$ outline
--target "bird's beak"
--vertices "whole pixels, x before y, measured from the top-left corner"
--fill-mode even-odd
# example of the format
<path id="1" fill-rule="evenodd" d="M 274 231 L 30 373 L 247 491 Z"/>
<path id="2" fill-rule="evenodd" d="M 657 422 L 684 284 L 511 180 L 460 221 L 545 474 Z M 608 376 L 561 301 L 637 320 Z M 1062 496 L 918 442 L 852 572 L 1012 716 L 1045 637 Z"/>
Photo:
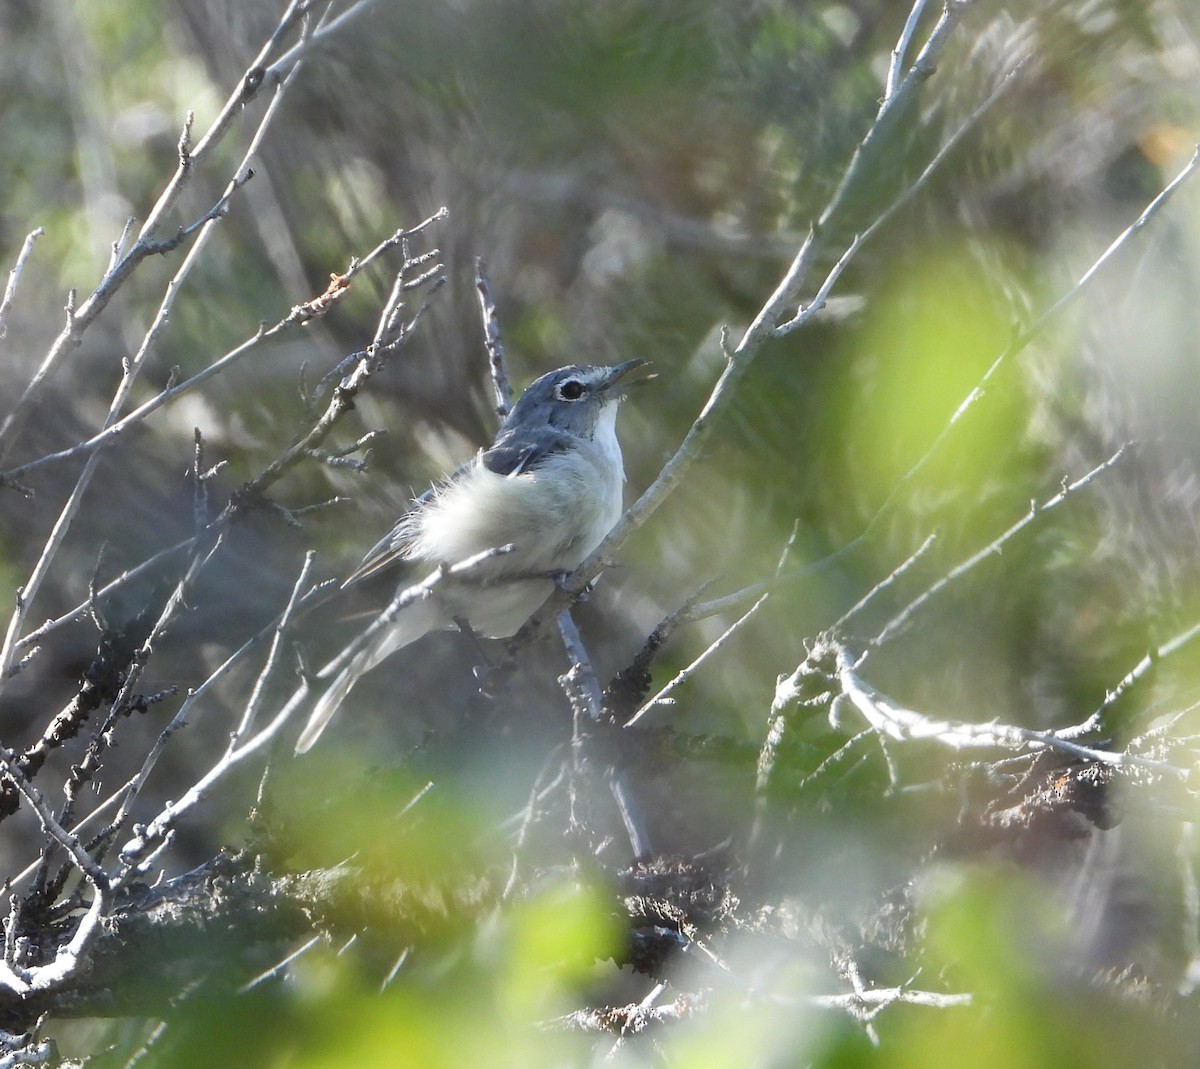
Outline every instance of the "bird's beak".
<path id="1" fill-rule="evenodd" d="M 644 359 L 636 358 L 608 368 L 608 374 L 601 387 L 604 393 L 622 394 L 630 387 L 643 384 L 657 377 L 656 373 L 652 371 L 650 363 Z"/>

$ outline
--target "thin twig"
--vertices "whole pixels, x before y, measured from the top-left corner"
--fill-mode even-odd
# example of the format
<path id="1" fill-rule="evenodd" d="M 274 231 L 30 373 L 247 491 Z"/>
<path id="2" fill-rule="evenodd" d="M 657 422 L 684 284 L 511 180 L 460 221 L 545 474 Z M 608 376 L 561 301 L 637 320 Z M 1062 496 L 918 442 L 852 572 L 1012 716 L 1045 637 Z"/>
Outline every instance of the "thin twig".
<path id="1" fill-rule="evenodd" d="M 520 864 L 521 854 L 536 817 L 536 806 L 561 783 L 566 773 L 564 764 L 558 760 L 558 752 L 553 750 L 547 758 L 532 785 L 526 804 L 521 811 L 519 824 L 512 850 L 512 862 L 507 880 L 501 895 L 501 901 L 509 901 L 516 890 L 520 874 Z M 548 783 L 544 782 L 553 770 L 554 774 Z M 515 816 L 505 823 L 511 823 Z"/>
<path id="2" fill-rule="evenodd" d="M 876 584 L 857 602 L 841 616 L 831 629 L 836 632 L 842 632 L 853 618 L 862 611 L 877 597 L 886 590 L 890 588 L 928 552 L 938 538 L 938 532 L 931 532 L 919 547 L 915 550 L 885 578 Z"/>
<path id="3" fill-rule="evenodd" d="M 219 682 L 250 653 L 277 632 L 281 618 L 277 617 L 235 650 L 195 688 L 191 689 L 170 722 L 160 733 L 138 772 L 71 827 L 78 834 L 120 803 L 118 813 L 95 839 L 108 840 L 127 821 L 129 812 L 144 786 L 171 736 L 181 728 L 195 720 L 202 701 Z M 296 606 L 296 613 L 309 609 L 324 600 L 333 584 L 331 579 L 316 585 L 301 598 Z M 31 874 L 36 866 L 35 862 L 9 879 L 16 886 Z"/>
<path id="4" fill-rule="evenodd" d="M 906 626 L 910 619 L 944 589 L 963 576 L 982 561 L 1000 553 L 1005 544 L 1041 516 L 1062 504 L 1068 497 L 1087 486 L 1118 463 L 1131 446 L 1127 442 L 1106 460 L 1072 483 L 1065 480 L 1059 492 L 1044 502 L 1031 501 L 1027 513 L 985 546 L 952 568 L 892 618 L 871 642 L 872 647 L 882 645 Z"/>
<path id="5" fill-rule="evenodd" d="M 653 707 L 666 701 L 670 693 L 694 674 L 703 662 L 720 648 L 754 616 L 770 595 L 771 588 L 783 572 L 799 531 L 798 520 L 793 526 L 781 552 L 772 579 L 750 609 L 733 623 L 696 658 L 648 700 L 625 722 L 624 727 L 630 727 L 638 721 Z M 655 631 L 664 631 L 668 620 Z M 675 620 L 685 614 L 681 611 L 677 617 L 673 614 Z M 673 624 L 674 618 L 668 618 Z"/>
<path id="6" fill-rule="evenodd" d="M 121 830 L 128 819 L 134 804 L 172 736 L 182 727 L 193 720 L 201 701 L 231 669 L 262 643 L 269 635 L 272 639 L 272 650 L 267 659 L 267 665 L 273 667 L 277 662 L 275 655 L 281 632 L 286 622 L 298 607 L 305 607 L 321 597 L 330 584 L 320 584 L 297 601 L 297 594 L 307 577 L 311 562 L 307 555 L 300 574 L 294 585 L 285 610 L 269 625 L 252 636 L 230 655 L 198 686 L 190 691 L 178 710 L 155 740 L 136 775 L 117 792 L 121 801 L 118 811 L 104 833 L 104 838 L 110 838 Z M 232 739 L 227 751 L 232 750 L 244 733 L 245 718 L 243 718 L 243 730 Z"/>
<path id="7" fill-rule="evenodd" d="M 1103 701 L 1086 721 L 1079 728 L 1079 733 L 1084 734 L 1099 730 L 1106 712 L 1135 684 L 1163 660 L 1182 649 L 1200 636 L 1200 622 L 1197 622 L 1153 650 L 1145 654 L 1133 668 L 1129 670 L 1115 686 L 1106 691 Z"/>
<path id="8" fill-rule="evenodd" d="M 112 425 L 85 441 L 56 453 L 49 454 L 4 473 L 0 473 L 0 477 L 18 477 L 35 468 L 47 463 L 75 458 L 101 448 L 164 405 L 190 391 L 209 379 L 221 373 L 262 343 L 274 337 L 293 323 L 306 321 L 299 311 L 308 305 L 294 307 L 288 315 L 269 328 L 263 329 L 230 350 L 211 364 L 187 379 L 164 389 Z M 348 275 L 338 276 L 345 279 Z"/>
<path id="9" fill-rule="evenodd" d="M 1001 368 L 1025 349 L 1053 320 L 1078 299 L 1097 275 L 1136 234 L 1145 227 L 1164 206 L 1184 182 L 1194 174 L 1200 162 L 1200 146 L 1197 147 L 1190 160 L 1162 190 L 1110 244 L 1069 289 L 1062 294 L 1030 323 L 1017 331 L 1007 347 L 997 355 L 976 384 L 958 406 L 921 457 L 898 479 L 862 534 L 854 540 L 854 544 L 862 543 L 890 512 L 903 491 L 940 451 L 966 413 L 986 395 L 991 383 Z"/>
<path id="10" fill-rule="evenodd" d="M 313 936 L 301 946 L 287 955 L 278 962 L 249 980 L 238 989 L 238 995 L 245 994 L 265 981 L 273 979 L 281 975 L 289 966 L 321 941 L 322 936 L 318 934 Z"/>
<path id="11" fill-rule="evenodd" d="M 1028 56 L 1016 63 L 941 145 L 917 177 L 900 191 L 886 207 L 878 213 L 869 225 L 855 237 L 827 274 L 811 301 L 798 309 L 792 318 L 775 327 L 775 335 L 782 337 L 807 324 L 823 309 L 834 286 L 863 245 L 879 231 L 906 205 L 921 191 L 966 136 L 1014 84 L 1029 62 Z"/>
<path id="12" fill-rule="evenodd" d="M 289 5 L 269 37 L 246 69 L 215 119 L 197 144 L 193 146 L 188 130 L 180 144 L 180 166 L 173 179 L 150 213 L 139 236 L 139 241 L 152 238 L 163 219 L 174 204 L 196 163 L 208 155 L 223 139 L 237 117 L 242 114 L 264 85 L 276 88 L 285 79 L 277 74 L 268 80 L 265 65 L 284 39 L 300 24 L 314 0 L 290 0 Z"/>
<path id="13" fill-rule="evenodd" d="M 67 853 L 80 871 L 97 887 L 108 887 L 108 879 L 105 873 L 87 853 L 77 837 L 62 827 L 41 794 L 20 769 L 16 755 L 6 747 L 0 747 L 0 764 L 4 765 L 5 775 L 35 813 L 46 835 L 55 840 Z"/>
<path id="14" fill-rule="evenodd" d="M 213 787 L 243 761 L 252 756 L 269 743 L 287 723 L 296 710 L 308 697 L 307 685 L 302 685 L 270 722 L 238 749 L 226 751 L 215 765 L 201 777 L 176 802 L 170 802 L 145 826 L 135 824 L 133 838 L 122 847 L 120 855 L 125 868 L 123 880 L 140 871 L 147 855 L 172 829 L 180 817 L 206 798 Z"/>
<path id="15" fill-rule="evenodd" d="M 92 452 L 56 522 L 23 589 L 23 595 L 12 616 L 0 652 L 0 687 L 13 670 L 15 643 L 23 627 L 24 620 L 75 517 L 97 466 L 99 454 Z M 111 402 L 105 421 L 106 426 L 116 423 L 158 336 L 166 326 L 177 294 L 205 248 L 221 215 L 207 219 L 167 288 L 158 310 L 134 357 L 126 362 L 124 373 Z M 227 193 L 238 186 L 248 170 L 247 161 L 258 148 L 282 99 L 286 85 L 285 81 L 280 86 L 260 122 L 246 154 L 226 189 Z"/>
<path id="16" fill-rule="evenodd" d="M 48 634 L 59 628 L 82 618 L 92 611 L 92 606 L 130 581 L 140 578 L 172 557 L 193 547 L 195 543 L 195 538 L 189 538 L 160 550 L 135 567 L 126 570 L 103 586 L 89 593 L 88 599 L 58 617 L 48 620 L 29 632 L 15 644 L 15 652 L 22 655 Z"/>
<path id="17" fill-rule="evenodd" d="M 503 420 L 512 408 L 512 390 L 507 370 L 506 355 L 502 339 L 494 300 L 482 258 L 476 258 L 474 279 L 484 327 L 484 340 L 488 357 L 490 376 L 494 392 L 496 413 Z"/>
<path id="18" fill-rule="evenodd" d="M 909 112 L 908 106 L 921 86 L 934 72 L 956 26 L 965 11 L 966 3 L 946 3 L 938 20 L 913 63 L 892 93 L 881 101 L 879 110 L 856 148 L 836 189 L 802 244 L 785 275 L 746 333 L 759 343 L 774 331 L 785 311 L 795 305 L 819 250 L 821 238 L 841 211 L 851 193 L 869 172 L 878 146 L 890 137 L 896 123 L 902 122 Z"/>
<path id="19" fill-rule="evenodd" d="M 10 272 L 3 296 L 0 300 L 0 338 L 5 337 L 7 331 L 6 316 L 14 299 L 21 274 L 30 255 L 35 241 L 45 233 L 44 228 L 37 227 L 27 235 L 13 267 Z"/>
<path id="20" fill-rule="evenodd" d="M 257 678 L 238 725 L 230 736 L 227 749 L 231 752 L 251 729 L 262 703 L 268 681 L 274 673 L 280 654 L 283 640 L 300 600 L 300 593 L 308 581 L 315 554 L 310 550 L 305 555 L 302 567 L 285 606 L 276 623 L 269 651 Z"/>
<path id="21" fill-rule="evenodd" d="M 243 486 L 217 518 L 210 524 L 206 534 L 207 545 L 214 546 L 222 530 L 249 502 L 260 499 L 263 492 L 287 470 L 319 444 L 331 430 L 334 423 L 348 408 L 357 388 L 374 367 L 373 360 L 363 359 L 335 394 L 325 413 L 312 428 L 253 480 Z M 380 354 L 400 345 L 410 334 L 426 305 L 409 321 L 397 327 L 393 320 L 400 305 L 399 292 L 401 285 L 398 277 L 392 300 L 385 306 L 376 335 L 376 342 L 382 341 L 384 333 L 391 328 L 397 336 L 376 348 Z M 110 432 L 118 431 L 134 419 L 226 366 L 234 355 L 241 355 L 251 341 L 186 382 L 167 390 L 112 428 Z M 83 480 L 82 476 L 47 544 L 33 576 L 39 581 L 62 538 L 82 496 Z M 0 666 L 8 664 L 10 674 L 15 666 L 14 657 L 18 647 L 15 638 L 27 613 L 31 587 L 37 589 L 32 578 L 12 619 L 4 648 L 0 652 Z M 380 244 L 368 259 L 380 250 L 393 247 L 400 240 L 398 232 Z M 409 232 L 423 229 L 432 222 L 444 216 L 444 212 L 438 212 Z M 83 473 L 89 475 L 95 464 L 97 455 L 93 450 Z M 197 544 L 191 539 L 186 545 L 196 552 Z M 105 442 L 92 439 L 97 449 Z M 38 631 L 43 634 L 51 625 L 44 625 Z"/>
<path id="22" fill-rule="evenodd" d="M 679 686 L 688 680 L 712 654 L 716 653 L 734 634 L 744 626 L 767 600 L 769 594 L 764 592 L 744 614 L 735 621 L 687 666 L 681 670 L 652 697 L 644 702 L 625 724 L 626 728 L 635 724 L 651 709 L 667 701 L 670 694 Z"/>
<path id="23" fill-rule="evenodd" d="M 320 26 L 312 33 L 292 47 L 262 72 L 262 78 L 266 80 L 283 77 L 311 50 L 322 43 L 330 36 L 374 5 L 378 0 L 358 0 L 350 8 L 328 21 L 323 20 Z M 310 0 L 304 6 L 309 6 Z"/>
<path id="24" fill-rule="evenodd" d="M 115 255 L 116 245 L 124 246 L 130 229 L 128 224 L 118 243 L 114 244 L 114 255 L 104 275 L 86 300 L 76 307 L 73 295 L 69 301 L 66 325 L 51 345 L 20 401 L 0 427 L 0 463 L 18 439 L 25 423 L 40 403 L 46 386 L 62 358 L 77 347 L 85 332 L 107 306 L 124 283 L 147 258 L 173 247 L 157 241 L 157 232 L 163 221 L 174 208 L 198 161 L 220 142 L 262 83 L 256 74 L 281 39 L 288 34 L 306 10 L 306 3 L 293 0 L 268 41 L 243 75 L 238 89 L 234 91 L 200 143 L 193 148 L 191 142 L 192 114 L 188 115 L 179 144 L 179 160 L 176 170 L 151 209 L 134 245 L 122 255 Z M 244 165 L 236 174 L 246 171 Z"/>
<path id="25" fill-rule="evenodd" d="M 925 7 L 927 0 L 916 0 L 907 18 L 901 35 L 892 51 L 885 86 L 885 100 L 893 96 L 900 82 L 902 69 L 908 50 Z"/>

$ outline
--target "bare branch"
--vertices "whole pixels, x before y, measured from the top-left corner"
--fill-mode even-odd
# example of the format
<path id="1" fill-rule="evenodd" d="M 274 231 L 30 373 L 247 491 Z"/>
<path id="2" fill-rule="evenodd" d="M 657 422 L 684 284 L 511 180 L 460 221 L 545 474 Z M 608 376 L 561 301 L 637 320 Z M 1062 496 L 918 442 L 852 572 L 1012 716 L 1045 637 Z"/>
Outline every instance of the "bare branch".
<path id="1" fill-rule="evenodd" d="M 738 346 L 738 352 L 756 351 L 766 337 L 772 334 L 784 311 L 795 304 L 818 252 L 820 236 L 840 212 L 850 193 L 863 178 L 878 145 L 891 135 L 895 123 L 902 121 L 908 107 L 920 87 L 932 74 L 967 6 L 962 0 L 947 0 L 939 19 L 909 70 L 890 95 L 885 96 L 873 121 L 857 147 L 833 195 L 812 227 L 776 290 L 763 307 Z"/>
<path id="2" fill-rule="evenodd" d="M 1064 479 L 1062 488 L 1056 495 L 1041 503 L 1032 501 L 1026 514 L 1010 526 L 987 545 L 950 570 L 896 615 L 871 642 L 873 646 L 882 645 L 904 628 L 913 616 L 949 585 L 966 574 L 982 561 L 1000 553 L 1005 544 L 1041 516 L 1062 504 L 1068 497 L 1087 486 L 1118 463 L 1131 446 L 1127 442 L 1106 460 L 1078 479 L 1069 483 Z"/>
<path id="3" fill-rule="evenodd" d="M 20 770 L 15 754 L 6 747 L 0 747 L 0 761 L 4 766 L 4 776 L 10 780 L 37 816 L 46 834 L 52 838 L 67 852 L 81 872 L 97 885 L 107 885 L 107 878 L 92 858 L 87 855 L 77 838 L 61 826 L 41 794 Z"/>
<path id="4" fill-rule="evenodd" d="M 925 8 L 927 0 L 915 0 L 900 37 L 892 51 L 885 87 L 885 101 L 893 96 L 901 80 L 901 73 L 907 53 L 918 24 Z"/>
<path id="5" fill-rule="evenodd" d="M 748 622 L 768 598 L 769 593 L 763 593 L 744 614 L 735 621 L 686 667 L 682 669 L 651 698 L 644 702 L 641 706 L 626 723 L 626 727 L 632 726 L 654 707 L 668 701 L 671 693 L 680 685 L 687 681 L 711 655 L 718 651 L 744 624 Z"/>
<path id="6" fill-rule="evenodd" d="M 822 1008 L 838 1008 L 854 1014 L 870 1008 L 873 1014 L 892 1004 L 903 1003 L 934 1008 L 947 1008 L 973 1005 L 974 997 L 969 993 L 946 993 L 915 990 L 905 987 L 890 988 L 866 988 L 843 994 L 810 996 L 811 1003 Z"/>
<path id="7" fill-rule="evenodd" d="M 292 68 L 311 50 L 351 21 L 369 9 L 378 0 L 357 0 L 354 4 L 338 16 L 327 21 L 323 18 L 320 25 L 312 32 L 282 55 L 260 74 L 262 80 L 276 79 L 287 76 Z M 302 6 L 305 10 L 313 4 L 314 0 L 306 0 Z"/>
<path id="8" fill-rule="evenodd" d="M 127 876 L 140 872 L 150 851 L 170 833 L 178 819 L 207 797 L 212 788 L 234 768 L 266 746 L 287 723 L 292 715 L 308 696 L 307 685 L 302 685 L 269 723 L 239 748 L 227 750 L 220 760 L 185 792 L 178 801 L 168 803 L 146 826 L 134 824 L 132 838 L 121 848 L 120 855 Z"/>
<path id="9" fill-rule="evenodd" d="M 84 333 L 136 268 L 148 257 L 175 248 L 180 241 L 158 242 L 156 235 L 167 214 L 174 208 L 198 161 L 223 138 L 234 120 L 262 83 L 261 66 L 280 41 L 296 24 L 304 14 L 308 4 L 293 0 L 272 35 L 199 145 L 191 147 L 192 114 L 190 112 L 179 141 L 179 164 L 147 218 L 132 248 L 122 256 L 116 256 L 116 249 L 125 243 L 129 227 L 114 246 L 114 255 L 107 271 L 87 300 L 76 309 L 72 299 L 66 327 L 54 341 L 18 404 L 0 426 L 0 463 L 6 457 L 28 418 L 40 402 L 46 385 L 63 356 L 78 345 Z M 278 100 L 279 92 L 258 128 L 249 157 L 257 146 Z M 201 238 L 215 218 L 200 220 Z M 249 169 L 244 162 L 235 174 L 244 175 Z M 282 87 L 284 80 L 280 78 L 276 88 Z M 0 485 L 8 481 L 0 476 Z"/>
<path id="10" fill-rule="evenodd" d="M 37 238 L 45 233 L 44 228 L 38 226 L 26 236 L 20 252 L 14 265 L 10 272 L 3 296 L 0 300 L 0 339 L 4 338 L 7 330 L 6 317 L 14 299 L 21 274 L 32 251 L 33 245 Z"/>
<path id="11" fill-rule="evenodd" d="M 563 611 L 558 620 L 561 639 L 571 662 L 571 668 L 559 679 L 575 714 L 573 724 L 573 757 L 580 755 L 586 740 L 581 721 L 596 723 L 602 719 L 603 695 L 578 629 L 569 611 Z M 616 802 L 635 858 L 650 858 L 653 852 L 643 813 L 625 771 L 620 768 L 611 768 L 607 777 L 610 789 Z"/>
<path id="12" fill-rule="evenodd" d="M 934 741 L 956 750 L 972 748 L 1015 749 L 1027 752 L 1052 749 L 1072 757 L 1120 767 L 1133 767 L 1185 780 L 1191 775 L 1190 769 L 1176 767 L 1169 762 L 1149 759 L 1129 752 L 1115 752 L 1084 746 L 1070 740 L 1077 730 L 1055 731 L 1039 731 L 992 721 L 981 723 L 934 719 L 899 705 L 864 681 L 858 673 L 858 666 L 843 647 L 836 650 L 838 680 L 845 695 L 876 732 L 883 737 L 897 741 L 922 740 Z"/>
<path id="13" fill-rule="evenodd" d="M 203 160 L 225 137 L 236 118 L 244 113 L 246 104 L 253 100 L 264 83 L 276 88 L 285 80 L 278 74 L 268 81 L 265 77 L 265 65 L 284 38 L 297 28 L 314 0 L 290 0 L 288 7 L 260 51 L 247 67 L 239 82 L 202 138 L 195 146 L 191 146 L 190 117 L 180 141 L 179 167 L 148 216 L 139 235 L 139 242 L 152 240 L 163 220 L 176 203 L 196 163 Z"/>
<path id="14" fill-rule="evenodd" d="M 887 497 L 856 542 L 866 537 L 889 513 L 902 492 L 940 451 L 966 413 L 985 396 L 992 381 L 1002 366 L 1025 349 L 1058 315 L 1077 300 L 1102 269 L 1161 210 L 1182 184 L 1192 176 L 1200 164 L 1200 146 L 1197 147 L 1190 160 L 1163 189 L 1109 245 L 1076 282 L 1028 325 L 1017 332 L 1008 346 L 994 359 L 978 382 L 959 405 L 928 448 L 911 468 L 898 479 Z"/>
<path id="15" fill-rule="evenodd" d="M 6 987 L 20 995 L 51 990 L 75 976 L 83 966 L 83 956 L 101 931 L 110 897 L 102 884 L 93 883 L 92 901 L 84 915 L 79 920 L 74 934 L 66 945 L 59 948 L 49 963 L 27 969 L 15 968 L 7 963 L 0 963 L 0 987 Z"/>
<path id="16" fill-rule="evenodd" d="M 811 301 L 798 309 L 792 318 L 779 324 L 775 329 L 776 336 L 784 336 L 807 324 L 824 309 L 833 288 L 863 245 L 889 222 L 925 186 L 963 139 L 1014 84 L 1017 77 L 1025 68 L 1028 62 L 1028 56 L 1018 62 L 942 144 L 918 176 L 903 189 L 871 222 L 861 233 L 857 234 L 828 273 Z"/>
<path id="17" fill-rule="evenodd" d="M 307 583 L 315 555 L 311 550 L 306 553 L 300 573 L 293 587 L 287 603 L 275 626 L 269 653 L 255 683 L 239 724 L 230 736 L 227 753 L 234 751 L 242 739 L 252 728 L 262 703 L 267 683 L 276 668 L 281 650 L 282 640 L 290 625 L 300 599 L 300 592 Z"/>
<path id="18" fill-rule="evenodd" d="M 92 452 L 57 520 L 25 587 L 25 597 L 11 618 L 0 652 L 0 686 L 13 669 L 15 643 L 22 629 L 25 617 L 74 519 L 97 466 L 98 453 Z M 126 365 L 123 376 L 110 404 L 105 426 L 115 424 L 149 355 L 153 343 L 166 325 L 176 295 L 207 243 L 220 216 L 205 221 L 168 288 L 136 354 Z M 247 153 L 235 174 L 241 177 L 248 169 L 245 161 L 256 151 L 280 103 L 285 85 L 281 84 L 271 104 L 260 122 Z M 235 177 L 227 188 L 227 193 L 238 185 L 239 178 Z"/>
<path id="19" fill-rule="evenodd" d="M 126 570 L 103 586 L 89 593 L 89 598 L 61 616 L 47 621 L 28 633 L 15 644 L 15 652 L 19 654 L 26 653 L 49 633 L 90 613 L 94 604 L 113 593 L 128 582 L 142 577 L 172 557 L 193 547 L 195 539 L 189 538 L 159 551 L 137 566 Z"/>
<path id="20" fill-rule="evenodd" d="M 573 708 L 584 715 L 589 721 L 597 722 L 602 719 L 603 694 L 577 626 L 568 610 L 559 615 L 558 624 L 561 640 L 571 665 L 569 672 L 560 678 L 559 682 L 567 692 Z"/>
<path id="21" fill-rule="evenodd" d="M 512 392 L 506 365 L 506 356 L 501 336 L 495 304 L 482 258 L 475 258 L 475 284 L 484 327 L 484 339 L 489 361 L 489 368 L 495 396 L 495 411 L 503 420 L 512 408 Z"/>
<path id="22" fill-rule="evenodd" d="M 938 538 L 938 534 L 934 532 L 927 536 L 920 546 L 914 551 L 886 577 L 874 586 L 857 602 L 841 616 L 831 629 L 839 632 L 844 630 L 851 619 L 866 608 L 876 597 L 891 587 L 928 552 Z"/>
<path id="23" fill-rule="evenodd" d="M 148 416 L 152 411 L 221 371 L 254 346 L 292 321 L 290 315 L 268 331 L 264 330 L 185 382 L 169 387 L 122 419 L 114 419 L 104 430 L 88 441 L 61 453 L 48 455 L 7 474 L 22 472 L 46 462 L 87 452 L 88 461 L 26 587 L 28 594 L 11 620 L 4 646 L 0 650 L 0 670 L 13 671 L 16 641 L 28 609 L 28 602 L 37 589 L 72 520 L 95 465 L 98 450 L 132 424 Z M 363 360 L 332 400 L 326 412 L 314 427 L 253 481 L 213 524 L 218 529 L 248 500 L 259 494 L 325 438 L 337 418 L 345 411 L 360 381 L 374 369 L 371 361 Z M 205 230 L 185 259 L 135 360 L 131 364 L 109 412 L 117 412 L 148 349 L 150 339 L 168 317 L 172 296 L 202 246 Z M 401 344 L 411 332 L 424 307 L 407 323 L 393 323 L 400 306 L 402 271 L 380 321 L 376 339 L 378 344 L 389 329 L 397 335 L 377 350 L 381 353 Z M 400 242 L 406 234 L 419 231 L 445 215 L 442 210 L 409 231 L 399 231 L 376 247 L 370 256 L 347 270 L 348 278 L 383 250 Z"/>
<path id="24" fill-rule="evenodd" d="M 387 251 L 403 245 L 406 240 L 422 232 L 435 223 L 448 217 L 449 213 L 447 207 L 442 207 L 417 225 L 409 228 L 399 228 L 362 258 L 353 258 L 343 272 L 330 274 L 330 284 L 322 294 L 294 307 L 282 323 L 306 323 L 327 313 L 349 293 L 353 279 Z M 436 249 L 423 255 L 419 260 L 429 259 L 437 255 Z M 427 279 L 423 276 L 409 285 L 422 284 Z M 433 269 L 435 273 L 441 270 L 441 264 Z"/>
<path id="25" fill-rule="evenodd" d="M 1084 734 L 1099 730 L 1103 722 L 1104 715 L 1130 688 L 1147 675 L 1153 667 L 1182 649 L 1194 640 L 1200 635 L 1200 621 L 1187 628 L 1165 643 L 1145 654 L 1137 664 L 1113 687 L 1106 692 L 1104 699 L 1084 724 L 1078 725 L 1077 734 Z"/>

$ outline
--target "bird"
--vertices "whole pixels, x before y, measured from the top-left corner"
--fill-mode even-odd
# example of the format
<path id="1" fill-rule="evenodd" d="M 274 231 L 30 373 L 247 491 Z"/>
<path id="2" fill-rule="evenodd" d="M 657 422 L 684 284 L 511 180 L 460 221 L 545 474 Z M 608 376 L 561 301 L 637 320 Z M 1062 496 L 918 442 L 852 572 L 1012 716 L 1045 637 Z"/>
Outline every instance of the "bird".
<path id="1" fill-rule="evenodd" d="M 552 593 L 556 579 L 574 569 L 597 547 L 621 516 L 625 474 L 616 428 L 617 410 L 629 387 L 655 377 L 644 359 L 631 359 L 613 366 L 572 364 L 542 375 L 527 387 L 500 426 L 493 444 L 417 499 L 342 584 L 345 588 L 399 562 L 431 568 L 420 596 L 399 598 L 360 640 L 363 646 L 347 659 L 341 655 L 318 672 L 317 679 L 330 679 L 296 742 L 297 754 L 311 749 L 357 681 L 387 657 L 430 632 L 463 625 L 488 638 L 510 638 Z"/>

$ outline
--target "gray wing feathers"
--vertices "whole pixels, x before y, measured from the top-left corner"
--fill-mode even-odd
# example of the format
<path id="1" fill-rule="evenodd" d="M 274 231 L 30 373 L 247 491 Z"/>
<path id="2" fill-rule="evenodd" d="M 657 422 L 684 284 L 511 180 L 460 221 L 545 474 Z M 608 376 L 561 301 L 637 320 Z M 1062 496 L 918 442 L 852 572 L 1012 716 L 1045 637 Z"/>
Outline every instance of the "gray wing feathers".
<path id="1" fill-rule="evenodd" d="M 504 476 L 518 475 L 537 466 L 548 456 L 568 449 L 575 440 L 571 436 L 553 430 L 543 429 L 536 433 L 506 434 L 499 437 L 494 445 L 480 455 L 480 462 L 493 473 Z"/>
<path id="2" fill-rule="evenodd" d="M 405 557 L 407 551 L 409 540 L 406 536 L 403 519 L 367 553 L 360 564 L 342 584 L 343 589 Z"/>
<path id="3" fill-rule="evenodd" d="M 389 532 L 366 554 L 358 567 L 342 584 L 344 588 L 396 562 L 407 558 L 414 534 L 413 516 L 435 498 L 443 486 L 455 484 L 473 466 L 479 463 L 493 473 L 504 476 L 515 476 L 537 467 L 549 456 L 568 450 L 576 440 L 572 436 L 552 430 L 543 430 L 535 435 L 511 433 L 501 434 L 493 446 L 462 466 L 440 486 L 435 486 L 414 500 L 407 512 Z"/>
<path id="4" fill-rule="evenodd" d="M 442 485 L 435 485 L 413 500 L 406 512 L 392 528 L 364 557 L 360 564 L 342 584 L 343 589 L 387 567 L 395 562 L 407 559 L 409 550 L 414 536 L 414 516 L 435 498 L 442 486 L 448 484 L 459 478 L 470 467 L 476 463 L 476 458 L 458 468 Z"/>

